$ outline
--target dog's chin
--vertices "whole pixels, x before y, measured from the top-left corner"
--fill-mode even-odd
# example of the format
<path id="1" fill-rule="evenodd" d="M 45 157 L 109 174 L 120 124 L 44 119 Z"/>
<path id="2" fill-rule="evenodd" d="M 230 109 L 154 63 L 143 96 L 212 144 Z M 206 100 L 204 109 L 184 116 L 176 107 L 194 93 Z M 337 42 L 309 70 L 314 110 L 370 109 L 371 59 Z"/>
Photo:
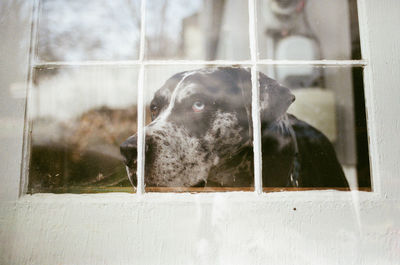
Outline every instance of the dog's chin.
<path id="1" fill-rule="evenodd" d="M 206 181 L 205 180 L 201 180 L 196 184 L 191 187 L 205 187 L 206 183 Z"/>
<path id="2" fill-rule="evenodd" d="M 127 172 L 128 178 L 130 181 L 133 187 L 136 188 L 137 182 L 136 167 L 133 168 L 133 167 L 126 166 L 126 170 Z"/>
<path id="3" fill-rule="evenodd" d="M 126 165 L 126 167 L 127 175 L 133 187 L 136 188 L 137 184 L 137 171 L 136 162 L 134 162 L 133 165 Z M 181 187 L 186 185 L 176 185 L 176 183 L 168 185 L 169 184 L 164 183 L 164 185 L 160 185 L 159 183 L 154 183 L 156 182 L 150 180 L 155 179 L 150 176 L 145 176 L 145 180 L 146 186 L 151 187 Z M 192 185 L 186 187 L 205 187 L 206 185 L 206 181 L 204 180 L 199 180 L 198 182 Z"/>
<path id="4" fill-rule="evenodd" d="M 154 179 L 150 177 L 147 177 L 147 179 L 145 175 L 145 183 L 146 187 L 163 187 L 176 188 L 180 188 L 187 187 L 185 188 L 194 187 L 200 188 L 206 186 L 206 182 L 205 180 L 201 180 L 196 183 L 192 184 L 176 182 L 173 182 L 157 181 L 157 179 Z"/>

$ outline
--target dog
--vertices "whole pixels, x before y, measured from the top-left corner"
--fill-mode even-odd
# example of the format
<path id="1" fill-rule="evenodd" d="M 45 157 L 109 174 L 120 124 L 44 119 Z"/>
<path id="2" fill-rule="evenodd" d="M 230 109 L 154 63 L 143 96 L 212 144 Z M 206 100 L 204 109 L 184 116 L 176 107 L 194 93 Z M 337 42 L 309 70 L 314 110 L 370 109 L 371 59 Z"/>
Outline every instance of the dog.
<path id="1" fill-rule="evenodd" d="M 150 106 L 152 122 L 145 127 L 145 186 L 166 187 L 248 187 L 254 185 L 253 139 L 251 89 L 251 76 L 250 69 L 237 67 L 216 67 L 178 73 L 168 79 L 165 83 L 155 94 Z M 259 72 L 260 113 L 262 144 L 262 178 L 264 187 L 349 187 L 332 145 L 321 132 L 292 115 L 285 113 L 295 98 L 288 88 L 282 86 L 276 81 Z M 133 135 L 121 144 L 120 150 L 129 171 L 129 177 L 132 183 L 136 184 L 137 136 Z"/>

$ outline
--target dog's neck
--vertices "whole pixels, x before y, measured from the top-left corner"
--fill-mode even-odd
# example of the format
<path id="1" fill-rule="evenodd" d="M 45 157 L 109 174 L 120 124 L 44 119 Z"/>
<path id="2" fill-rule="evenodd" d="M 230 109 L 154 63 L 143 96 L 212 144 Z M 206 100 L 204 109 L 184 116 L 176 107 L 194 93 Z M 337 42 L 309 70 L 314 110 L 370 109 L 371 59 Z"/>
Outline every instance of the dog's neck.
<path id="1" fill-rule="evenodd" d="M 296 186 L 297 177 L 299 177 L 297 164 L 298 156 L 298 147 L 295 133 L 291 124 L 288 116 L 286 115 L 271 123 L 266 123 L 262 124 L 262 150 L 263 158 L 262 156 L 263 170 L 263 180 L 264 186 L 277 187 Z"/>
<path id="2" fill-rule="evenodd" d="M 207 181 L 206 186 L 210 186 L 237 187 L 249 187 L 253 185 L 253 148 L 250 146 L 245 146 L 233 155 L 219 160 L 220 161 L 216 166 L 212 167 L 209 173 Z"/>
<path id="3" fill-rule="evenodd" d="M 262 151 L 263 173 L 263 182 L 264 186 L 278 186 L 282 187 L 289 186 L 295 186 L 295 180 L 291 179 L 298 150 L 295 134 L 287 116 L 286 115 L 273 123 L 266 123 L 262 125 Z M 253 148 L 251 144 L 246 145 L 233 155 L 220 160 L 218 164 L 211 169 L 205 186 L 243 187 L 249 187 L 253 186 L 254 175 L 253 170 L 254 166 L 253 155 Z"/>

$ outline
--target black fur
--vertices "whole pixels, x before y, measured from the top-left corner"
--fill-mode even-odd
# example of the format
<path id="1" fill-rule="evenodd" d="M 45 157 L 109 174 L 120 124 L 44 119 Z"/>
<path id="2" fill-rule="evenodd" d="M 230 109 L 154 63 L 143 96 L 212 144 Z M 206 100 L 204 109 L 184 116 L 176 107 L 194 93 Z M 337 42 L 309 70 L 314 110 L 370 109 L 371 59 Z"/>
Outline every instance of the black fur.
<path id="1" fill-rule="evenodd" d="M 196 150 L 203 158 L 198 162 L 186 162 L 184 155 L 177 152 L 179 148 L 172 149 L 171 154 L 184 164 L 179 164 L 181 174 L 185 174 L 197 166 L 210 160 L 210 156 L 217 155 L 218 161 L 208 168 L 208 176 L 191 184 L 187 181 L 181 185 L 202 186 L 253 186 L 253 162 L 251 100 L 251 77 L 249 69 L 224 67 L 209 71 L 203 69 L 193 72 L 184 80 L 186 86 L 190 84 L 195 88 L 195 92 L 180 101 L 176 100 L 166 120 L 172 130 L 179 131 L 184 131 L 187 137 L 195 137 L 199 144 Z M 264 187 L 285 187 L 289 186 L 306 187 L 348 187 L 347 182 L 332 145 L 322 133 L 313 127 L 285 112 L 295 99 L 288 89 L 281 86 L 274 80 L 259 72 L 261 116 L 263 183 Z M 159 130 L 146 135 L 146 155 L 145 180 L 148 185 L 159 185 L 154 179 L 163 178 L 162 186 L 170 186 L 168 181 L 174 182 L 174 175 L 168 174 L 161 176 L 152 174 L 154 164 L 157 158 L 157 150 L 162 142 L 163 148 L 168 148 L 170 144 L 169 139 L 175 137 Z M 154 114 L 153 119 L 157 118 L 170 104 L 172 94 L 187 72 L 182 72 L 171 77 L 155 95 L 150 107 Z M 228 145 L 226 140 L 227 134 L 221 135 L 221 129 L 210 132 L 210 127 L 215 121 L 217 112 L 235 115 L 238 124 L 231 128 L 233 138 L 234 132 L 240 132 L 240 142 L 236 142 L 239 146 L 232 147 Z M 121 152 L 126 159 L 126 164 L 134 173 L 136 158 L 136 139 L 134 135 L 121 145 Z M 205 105 L 205 109 L 200 113 L 196 113 L 191 110 L 192 103 L 201 100 Z M 206 135 L 213 138 L 214 143 L 211 147 L 205 139 Z M 174 171 L 175 176 L 180 177 L 179 172 Z"/>

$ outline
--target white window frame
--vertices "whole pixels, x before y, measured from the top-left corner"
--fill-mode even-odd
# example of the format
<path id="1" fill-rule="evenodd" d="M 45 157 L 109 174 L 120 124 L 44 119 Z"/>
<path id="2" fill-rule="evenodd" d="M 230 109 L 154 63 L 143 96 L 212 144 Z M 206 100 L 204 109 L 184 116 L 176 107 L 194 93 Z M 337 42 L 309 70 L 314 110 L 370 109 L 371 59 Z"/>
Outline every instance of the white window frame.
<path id="1" fill-rule="evenodd" d="M 139 67 L 138 86 L 138 102 L 137 107 L 138 119 L 137 140 L 138 138 L 137 181 L 136 192 L 138 196 L 142 195 L 145 191 L 144 170 L 144 152 L 145 140 L 144 134 L 145 123 L 144 110 L 145 70 L 146 66 L 163 65 L 215 65 L 219 66 L 228 65 L 245 65 L 251 67 L 252 90 L 252 108 L 254 163 L 254 191 L 258 194 L 263 193 L 262 173 L 261 130 L 259 98 L 259 84 L 257 76 L 258 67 L 264 65 L 279 65 L 333 66 L 342 67 L 366 66 L 367 62 L 361 59 L 359 60 L 283 60 L 259 59 L 257 20 L 257 10 L 256 8 L 257 0 L 252 0 L 248 1 L 250 60 L 212 60 L 146 60 L 145 55 L 146 45 L 145 41 L 146 29 L 146 4 L 147 0 L 141 0 L 141 22 L 140 35 L 139 56 L 138 60 L 116 61 L 82 61 L 76 62 L 54 61 L 49 62 L 41 61 L 37 53 L 37 27 L 39 23 L 39 9 L 40 0 L 35 3 L 33 11 L 30 64 L 30 70 L 28 91 L 31 91 L 33 87 L 33 73 L 36 69 L 53 67 L 60 68 L 74 66 L 72 67 L 95 66 L 126 66 Z M 30 111 L 27 107 L 25 122 L 25 129 L 24 148 L 24 156 L 22 168 L 20 191 L 20 195 L 26 194 L 29 174 L 30 130 L 31 126 L 29 117 Z M 29 94 L 26 103 L 29 107 Z"/>
<path id="2" fill-rule="evenodd" d="M 142 264 L 155 263 L 161 259 L 184 264 L 183 260 L 196 254 L 184 252 L 187 242 L 194 243 L 203 236 L 211 238 L 211 233 L 205 230 L 203 234 L 195 234 L 184 228 L 182 233 L 169 237 L 167 233 L 159 233 L 170 226 L 176 229 L 175 223 L 183 226 L 182 220 L 195 222 L 197 217 L 189 215 L 198 212 L 211 211 L 214 215 L 200 221 L 205 225 L 220 227 L 215 218 L 227 217 L 226 229 L 233 233 L 240 233 L 243 238 L 236 243 L 228 243 L 220 245 L 219 254 L 223 261 L 236 260 L 239 264 L 240 253 L 235 251 L 246 239 L 246 233 L 261 233 L 258 227 L 247 227 L 245 219 L 264 220 L 275 229 L 296 228 L 315 237 L 317 233 L 329 238 L 322 246 L 328 248 L 345 260 L 352 260 L 356 263 L 370 262 L 379 258 L 387 264 L 396 263 L 399 254 L 389 254 L 390 249 L 385 248 L 390 240 L 395 240 L 399 232 L 390 233 L 376 229 L 373 225 L 381 225 L 387 220 L 393 221 L 400 217 L 398 210 L 400 181 L 396 180 L 400 171 L 399 159 L 400 141 L 398 135 L 400 107 L 398 103 L 400 96 L 399 82 L 400 34 L 397 28 L 399 24 L 400 2 L 396 0 L 386 0 L 382 3 L 372 0 L 358 0 L 359 22 L 363 60 L 348 61 L 325 60 L 308 62 L 302 61 L 282 61 L 258 60 L 255 21 L 255 0 L 249 0 L 251 60 L 245 63 L 252 65 L 252 77 L 256 76 L 257 64 L 325 65 L 330 64 L 340 66 L 364 66 L 364 84 L 373 192 L 356 191 L 344 192 L 325 190 L 293 192 L 262 193 L 261 168 L 255 167 L 255 192 L 200 193 L 196 194 L 180 193 L 144 193 L 143 167 L 138 167 L 138 192 L 134 194 L 90 194 L 80 195 L 64 194 L 60 195 L 48 194 L 25 195 L 24 190 L 25 184 L 20 177 L 26 169 L 11 161 L 20 161 L 23 156 L 22 150 L 10 152 L 9 148 L 0 148 L 0 155 L 6 159 L 0 165 L 0 181 L 8 185 L 0 185 L 0 198 L 2 202 L 2 216 L 8 216 L 0 220 L 0 224 L 10 228 L 0 231 L 0 241 L 9 240 L 14 248 L 7 256 L 14 264 L 33 263 L 42 264 L 57 263 L 61 259 L 63 263 L 94 263 L 98 261 L 116 261 L 120 263 L 132 263 L 122 261 L 137 261 Z M 144 67 L 150 64 L 169 64 L 169 61 L 143 61 L 143 37 L 140 44 L 141 50 L 139 61 L 118 62 L 118 64 L 140 64 L 138 118 L 139 150 L 143 156 L 143 97 Z M 350 230 L 353 226 L 359 229 L 359 235 L 365 243 L 359 253 L 354 253 L 352 248 L 347 250 L 340 245 L 345 235 L 340 234 L 341 229 Z M 107 241 L 115 231 L 133 233 L 138 236 L 118 240 L 118 248 L 103 246 L 99 241 Z M 254 149 L 256 166 L 261 158 L 259 123 L 254 119 Z M 25 116 L 24 112 L 25 106 L 14 106 L 18 116 L 16 127 L 21 134 L 30 127 L 24 126 Z M 258 117 L 258 99 L 257 82 L 253 77 L 253 116 Z M 316 245 L 317 250 L 307 253 L 312 260 L 323 260 L 318 250 L 328 257 L 335 258 Z M 250 262 L 264 257 L 262 253 L 247 253 Z M 178 61 L 173 64 L 210 64 L 205 61 Z M 153 218 L 159 222 L 156 228 L 161 231 L 151 232 L 149 224 Z M 88 227 L 97 227 L 98 237 L 86 232 Z M 264 234 L 266 238 L 280 242 L 280 235 Z M 241 64 L 246 62 L 213 61 L 214 64 Z M 281 224 L 268 220 L 271 215 L 286 221 Z M 47 233 L 47 228 L 56 224 L 61 227 L 52 231 L 56 236 Z M 295 242 L 303 242 L 294 238 L 287 244 L 296 252 Z M 376 244 L 382 244 L 375 254 L 367 251 Z M 76 65 L 98 65 L 100 62 L 84 62 Z M 56 62 L 48 65 L 60 66 L 74 63 Z M 234 229 L 237 222 L 242 225 L 243 233 Z M 89 253 L 91 248 L 84 249 L 85 244 L 93 247 L 97 254 Z M 48 252 L 44 253 L 37 248 L 37 241 Z M 288 258 L 280 261 L 277 257 L 276 263 L 289 264 Z M 340 214 L 355 216 L 338 220 Z M 329 234 L 328 229 L 339 230 L 338 234 Z M 23 141 L 21 136 L 16 145 L 21 147 Z M 6 247 L 0 247 L 0 252 L 8 253 Z M 9 143 L 1 142 L 1 146 L 10 147 Z M 153 248 L 152 243 L 157 247 L 146 252 L 146 247 Z M 142 12 L 142 30 L 144 26 L 144 17 Z M 200 250 L 209 251 L 200 244 Z M 138 160 L 138 164 L 143 166 L 143 161 Z M 57 241 L 57 237 L 63 239 L 61 243 Z M 113 64 L 105 61 L 99 64 Z M 146 236 L 139 229 L 145 229 Z M 29 79 L 28 70 L 24 75 Z M 259 243 L 267 246 L 269 242 Z M 7 63 L 1 62 L 2 68 Z M 177 246 L 170 246 L 174 241 Z M 136 218 L 134 223 L 130 218 Z M 115 259 L 108 259 L 110 255 Z M 17 251 L 23 249 L 30 251 Z M 170 253 L 164 257 L 165 252 Z"/>

